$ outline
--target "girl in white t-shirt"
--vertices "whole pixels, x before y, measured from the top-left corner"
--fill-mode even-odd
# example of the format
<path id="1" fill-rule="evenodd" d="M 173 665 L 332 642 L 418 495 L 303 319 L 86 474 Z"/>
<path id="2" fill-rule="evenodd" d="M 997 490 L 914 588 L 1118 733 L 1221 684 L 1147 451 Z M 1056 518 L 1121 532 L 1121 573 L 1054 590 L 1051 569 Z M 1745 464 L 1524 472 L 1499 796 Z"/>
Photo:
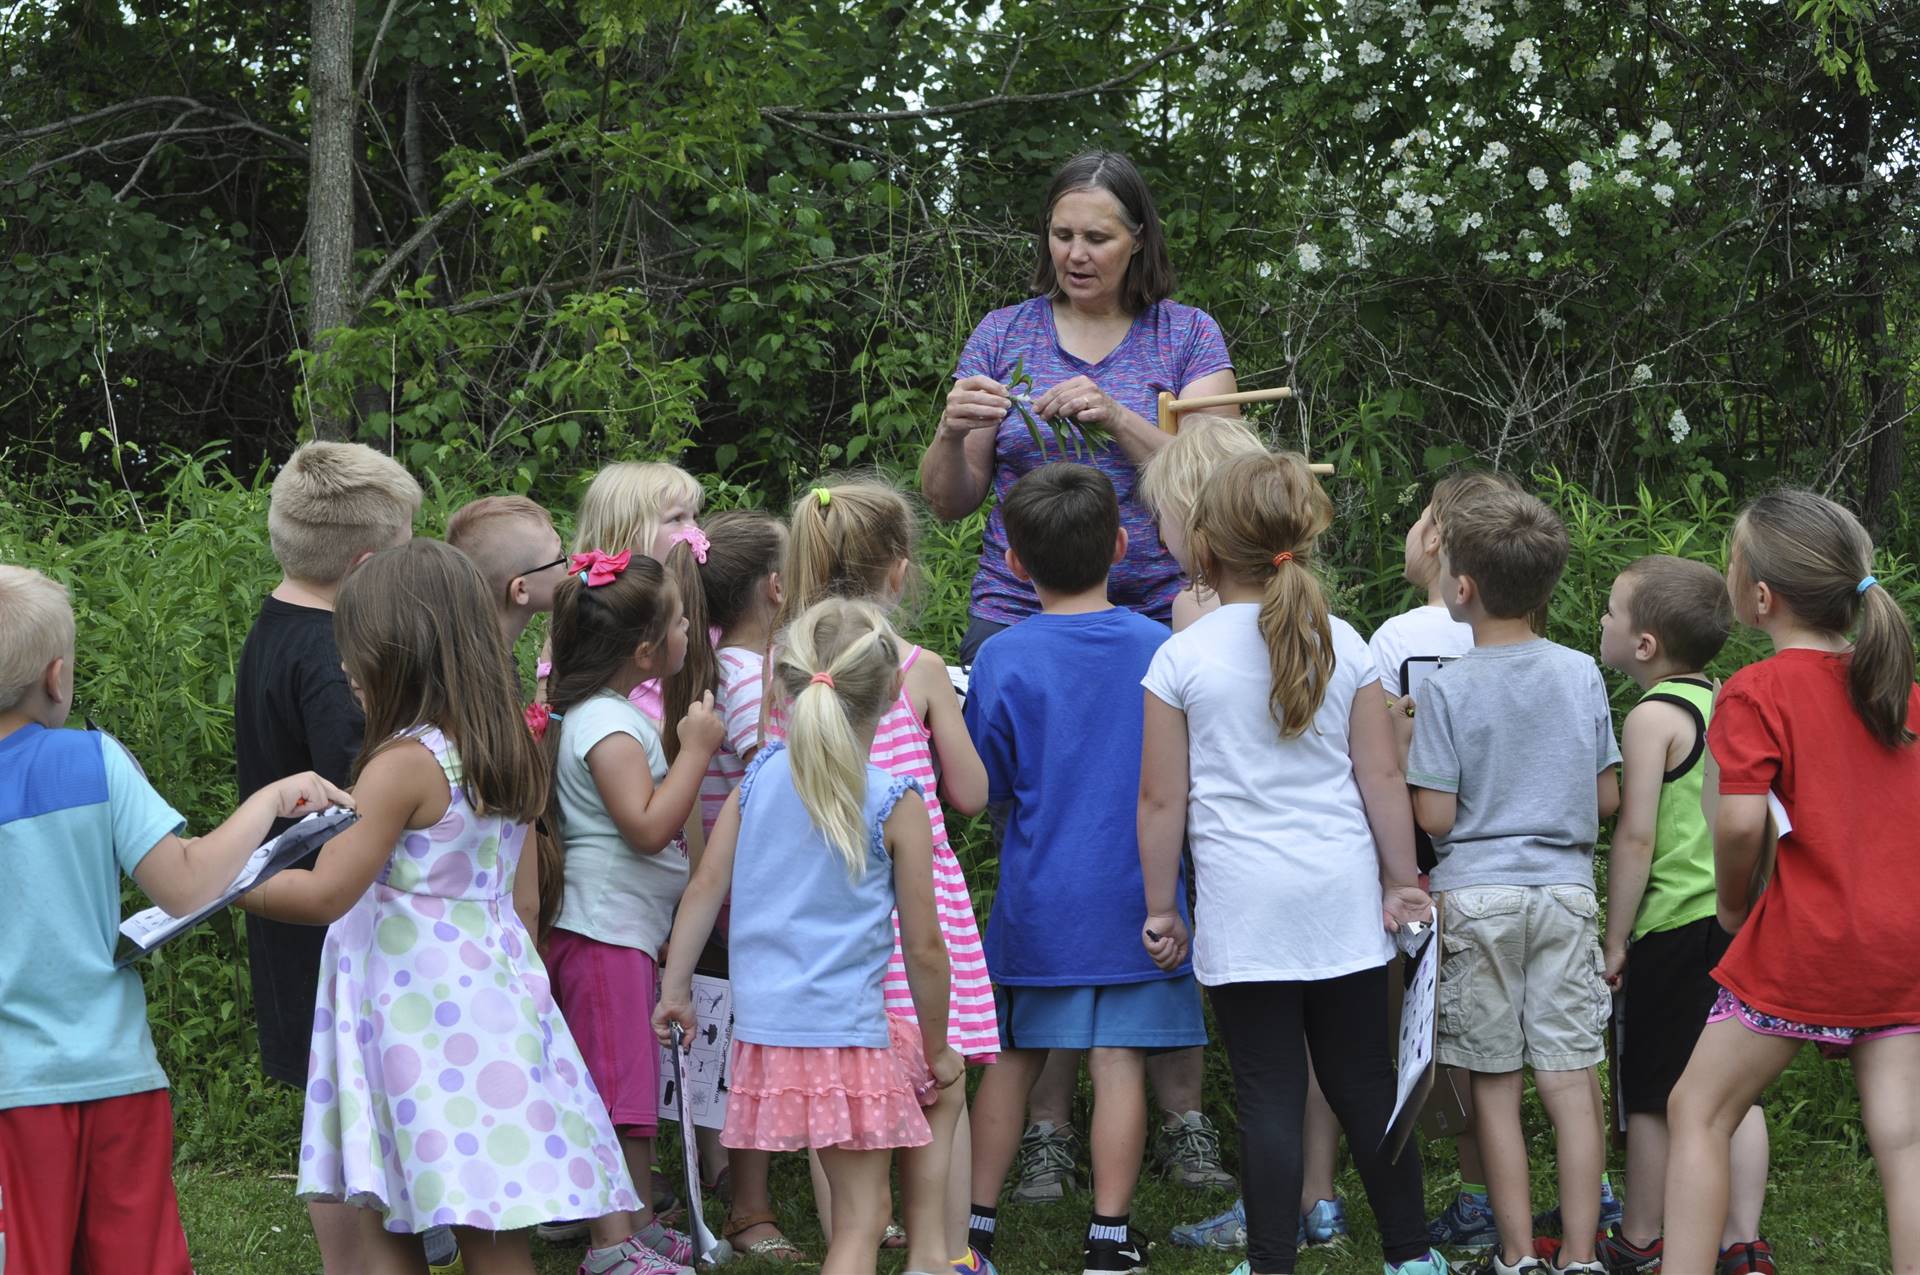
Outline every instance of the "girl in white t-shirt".
<path id="1" fill-rule="evenodd" d="M 1331 616 L 1308 562 L 1315 541 L 1331 522 L 1331 505 L 1301 456 L 1281 453 L 1233 460 L 1205 486 L 1187 528 L 1197 576 L 1220 595 L 1221 606 L 1163 645 L 1147 674 L 1139 831 L 1149 913 L 1142 939 L 1158 964 L 1171 969 L 1185 956 L 1190 940 L 1174 905 L 1182 832 L 1190 839 L 1198 897 L 1191 948 L 1195 974 L 1209 990 L 1234 1075 L 1241 1127 L 1249 1257 L 1241 1272 L 1286 1275 L 1294 1269 L 1301 1177 L 1301 1123 L 1307 1083 L 1307 1050 L 1348 1139 L 1379 1224 L 1388 1270 L 1427 1275 L 1447 1269 L 1427 1243 L 1418 1157 L 1391 1161 L 1381 1146 L 1396 1090 L 1384 1009 L 1393 929 L 1430 916 L 1431 901 L 1415 882 L 1411 808 L 1378 678 L 1365 643 L 1347 623 Z"/>

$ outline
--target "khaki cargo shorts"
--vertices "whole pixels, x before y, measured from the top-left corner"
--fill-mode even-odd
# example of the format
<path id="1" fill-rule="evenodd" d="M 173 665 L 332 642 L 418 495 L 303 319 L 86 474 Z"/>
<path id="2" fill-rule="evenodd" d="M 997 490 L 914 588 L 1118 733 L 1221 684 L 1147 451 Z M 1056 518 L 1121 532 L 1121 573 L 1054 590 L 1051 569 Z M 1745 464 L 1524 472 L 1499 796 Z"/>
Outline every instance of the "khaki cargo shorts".
<path id="1" fill-rule="evenodd" d="M 1445 892 L 1438 1008 L 1438 1062 L 1480 1073 L 1510 1072 L 1525 1064 L 1542 1071 L 1572 1071 L 1600 1063 L 1611 1008 L 1597 926 L 1598 903 L 1593 890 L 1583 885 L 1469 887 Z"/>

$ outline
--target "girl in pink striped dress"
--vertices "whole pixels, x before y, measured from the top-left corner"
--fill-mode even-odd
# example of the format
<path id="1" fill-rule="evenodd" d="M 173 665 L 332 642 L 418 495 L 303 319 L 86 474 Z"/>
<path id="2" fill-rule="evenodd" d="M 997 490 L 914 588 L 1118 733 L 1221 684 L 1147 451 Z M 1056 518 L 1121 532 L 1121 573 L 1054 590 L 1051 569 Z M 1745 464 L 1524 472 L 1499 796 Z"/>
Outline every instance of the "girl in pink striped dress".
<path id="1" fill-rule="evenodd" d="M 994 1000 L 970 891 L 945 829 L 945 804 L 968 816 L 984 810 L 987 792 L 986 772 L 971 742 L 944 662 L 935 654 L 913 646 L 904 653 L 899 694 L 876 731 L 869 761 L 893 775 L 920 782 L 933 828 L 936 907 L 948 950 L 951 978 L 948 1042 L 972 1065 L 991 1063 L 998 1055 L 999 1042 Z M 912 558 L 917 522 L 912 506 L 898 490 L 876 479 L 851 479 L 809 489 L 797 500 L 790 521 L 781 627 L 820 598 L 837 595 L 897 604 L 914 572 Z M 962 1272 L 976 1269 L 965 1243 L 970 1183 L 970 1136 L 963 1112 L 955 1139 L 950 1234 Z M 885 984 L 887 1011 L 910 1018 L 914 1015 L 902 955 L 897 940 Z M 768 704 L 768 737 L 777 737 L 781 720 L 778 704 Z"/>

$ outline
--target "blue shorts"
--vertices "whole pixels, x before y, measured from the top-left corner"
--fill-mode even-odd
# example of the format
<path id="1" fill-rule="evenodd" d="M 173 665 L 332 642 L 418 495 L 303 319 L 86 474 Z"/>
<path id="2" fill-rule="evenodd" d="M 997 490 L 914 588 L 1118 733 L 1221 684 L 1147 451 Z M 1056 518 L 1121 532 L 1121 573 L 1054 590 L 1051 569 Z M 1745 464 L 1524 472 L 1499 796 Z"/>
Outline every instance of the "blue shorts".
<path id="1" fill-rule="evenodd" d="M 1190 975 L 1125 984 L 1059 987 L 994 985 L 1002 1050 L 1083 1049 L 1105 1047 L 1165 1051 L 1207 1044 L 1200 990 L 1194 978 Z"/>

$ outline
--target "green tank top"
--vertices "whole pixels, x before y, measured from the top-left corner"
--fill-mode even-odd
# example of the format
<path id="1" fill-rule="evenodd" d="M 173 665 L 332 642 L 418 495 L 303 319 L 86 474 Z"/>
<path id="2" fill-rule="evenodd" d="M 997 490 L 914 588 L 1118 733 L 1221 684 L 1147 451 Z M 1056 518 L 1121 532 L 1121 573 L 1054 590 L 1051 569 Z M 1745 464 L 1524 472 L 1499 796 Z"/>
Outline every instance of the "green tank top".
<path id="1" fill-rule="evenodd" d="M 1712 711 L 1713 689 L 1704 679 L 1678 678 L 1661 681 L 1644 694 L 1639 702 L 1659 701 L 1676 705 L 1693 717 L 1696 729 L 1694 747 L 1676 767 L 1665 774 L 1658 807 L 1650 874 L 1632 932 L 1634 940 L 1652 932 L 1670 930 L 1716 914 L 1717 905 L 1712 835 L 1701 808 L 1707 723 Z"/>

